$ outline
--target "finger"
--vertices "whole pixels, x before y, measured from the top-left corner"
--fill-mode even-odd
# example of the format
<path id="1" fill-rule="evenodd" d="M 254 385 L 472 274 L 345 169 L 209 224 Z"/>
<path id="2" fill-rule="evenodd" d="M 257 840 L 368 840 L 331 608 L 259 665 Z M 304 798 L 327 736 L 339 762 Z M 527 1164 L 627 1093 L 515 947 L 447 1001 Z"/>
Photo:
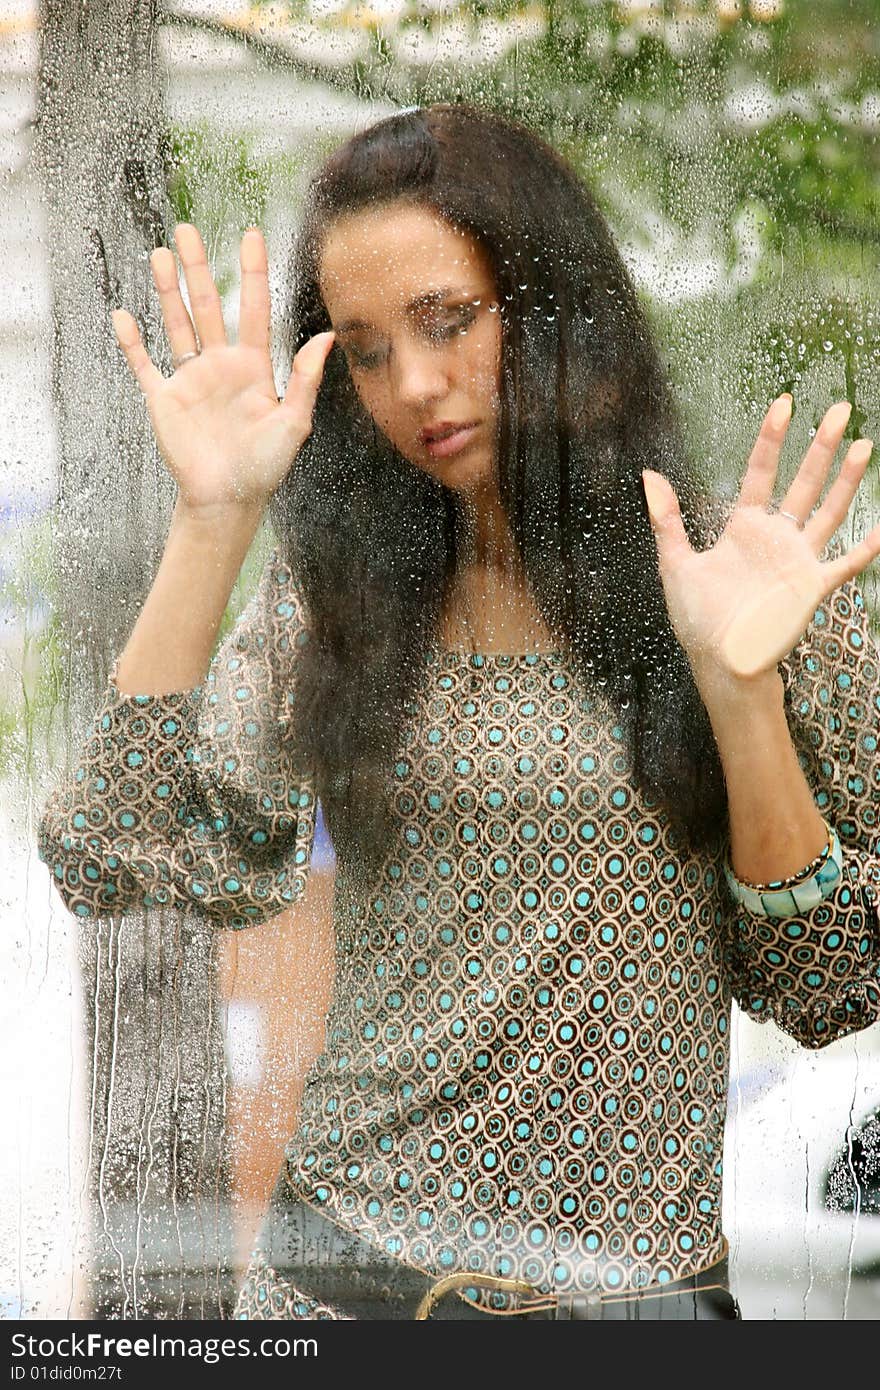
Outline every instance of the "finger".
<path id="1" fill-rule="evenodd" d="M 144 395 L 148 399 L 156 388 L 164 379 L 144 348 L 136 321 L 127 310 L 115 310 L 110 314 L 115 335 L 128 364 Z"/>
<path id="2" fill-rule="evenodd" d="M 308 340 L 295 355 L 282 407 L 294 416 L 304 438 L 309 432 L 316 395 L 322 378 L 325 364 L 335 340 L 335 332 L 330 331 L 320 333 Z"/>
<path id="3" fill-rule="evenodd" d="M 840 470 L 822 505 L 807 522 L 803 532 L 818 555 L 846 518 L 853 500 L 864 476 L 873 448 L 872 441 L 863 439 L 854 442 L 847 452 Z"/>
<path id="4" fill-rule="evenodd" d="M 265 242 L 260 230 L 253 226 L 247 230 L 241 242 L 240 249 L 241 284 L 239 338 L 239 343 L 265 351 L 269 349 L 270 301 L 268 275 L 268 263 Z"/>
<path id="5" fill-rule="evenodd" d="M 176 359 L 186 353 L 199 350 L 194 328 L 181 294 L 176 263 L 173 252 L 165 246 L 154 250 L 150 256 L 150 266 L 160 303 L 161 312 L 172 357 Z"/>
<path id="6" fill-rule="evenodd" d="M 223 321 L 220 297 L 208 264 L 207 256 L 201 236 L 193 224 L 180 223 L 175 230 L 175 240 L 185 277 L 192 316 L 202 349 L 226 345 L 226 335 Z"/>
<path id="7" fill-rule="evenodd" d="M 772 497 L 782 447 L 791 418 L 792 398 L 789 393 L 784 393 L 773 402 L 765 417 L 749 459 L 736 506 L 755 506 L 766 509 Z"/>
<path id="8" fill-rule="evenodd" d="M 834 405 L 826 413 L 796 475 L 787 492 L 781 508 L 802 519 L 807 518 L 815 506 L 824 486 L 853 408 L 849 402 L 844 401 Z"/>
<path id="9" fill-rule="evenodd" d="M 662 475 L 651 470 L 642 470 L 642 476 L 651 524 L 655 537 L 661 569 L 665 563 L 681 558 L 692 551 L 683 523 L 678 502 L 673 488 Z"/>
<path id="10" fill-rule="evenodd" d="M 827 581 L 826 594 L 834 592 L 839 586 L 862 573 L 880 554 L 880 525 L 878 525 L 859 543 L 850 549 L 844 556 L 826 563 L 822 566 L 822 573 Z"/>

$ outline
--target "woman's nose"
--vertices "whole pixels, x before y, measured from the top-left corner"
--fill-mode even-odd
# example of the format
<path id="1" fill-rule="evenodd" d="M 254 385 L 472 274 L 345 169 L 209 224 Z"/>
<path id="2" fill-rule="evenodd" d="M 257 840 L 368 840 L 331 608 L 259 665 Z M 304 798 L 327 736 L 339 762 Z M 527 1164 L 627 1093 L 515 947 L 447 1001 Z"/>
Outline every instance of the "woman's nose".
<path id="1" fill-rule="evenodd" d="M 417 406 L 443 397 L 449 390 L 448 374 L 442 352 L 433 346 L 411 343 L 396 347 L 392 353 L 393 373 L 393 383 L 397 394 L 402 403 Z"/>

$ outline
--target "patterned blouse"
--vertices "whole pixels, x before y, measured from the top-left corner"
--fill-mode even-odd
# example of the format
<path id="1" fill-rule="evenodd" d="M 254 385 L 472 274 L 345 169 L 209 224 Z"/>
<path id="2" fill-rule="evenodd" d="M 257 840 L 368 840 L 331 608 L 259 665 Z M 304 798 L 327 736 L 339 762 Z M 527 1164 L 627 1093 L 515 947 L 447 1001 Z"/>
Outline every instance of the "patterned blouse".
<path id="1" fill-rule="evenodd" d="M 880 857 L 878 853 L 880 661 L 858 587 L 850 582 L 824 603 L 782 669 L 790 728 L 819 809 L 840 834 L 844 871 L 828 896 L 804 915 L 778 919 L 735 902 L 725 877 L 726 847 L 696 855 L 685 850 L 660 805 L 638 790 L 615 717 L 599 692 L 579 693 L 561 655 L 464 655 L 434 647 L 392 771 L 399 832 L 375 889 L 365 895 L 338 863 L 334 907 L 338 964 L 324 1051 L 309 1071 L 299 1125 L 285 1152 L 290 1192 L 378 1247 L 438 1276 L 463 1269 L 522 1278 L 546 1292 L 595 1287 L 618 1291 L 682 1277 L 721 1255 L 722 1144 L 728 1079 L 731 996 L 757 1021 L 771 1019 L 805 1046 L 816 1048 L 868 1025 L 880 1015 Z M 71 776 L 54 791 L 41 816 L 37 846 L 68 909 L 83 920 L 105 918 L 136 906 L 178 906 L 235 929 L 258 924 L 288 909 L 304 891 L 314 841 L 317 799 L 309 769 L 292 768 L 283 733 L 296 695 L 297 659 L 308 634 L 292 574 L 275 549 L 252 599 L 197 689 L 159 696 L 122 695 L 114 673 Z M 324 1317 L 266 1268 L 253 1266 L 241 1316 Z"/>

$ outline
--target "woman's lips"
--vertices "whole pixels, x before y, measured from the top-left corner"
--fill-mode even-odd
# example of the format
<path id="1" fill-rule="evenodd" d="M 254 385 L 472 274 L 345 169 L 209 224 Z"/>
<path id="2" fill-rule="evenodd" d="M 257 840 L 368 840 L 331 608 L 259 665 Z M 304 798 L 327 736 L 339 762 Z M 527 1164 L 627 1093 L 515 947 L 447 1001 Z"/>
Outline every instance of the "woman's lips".
<path id="1" fill-rule="evenodd" d="M 477 422 L 456 428 L 449 434 L 437 439 L 423 439 L 424 446 L 432 457 L 446 457 L 456 453 L 465 447 L 471 440 L 478 427 Z"/>

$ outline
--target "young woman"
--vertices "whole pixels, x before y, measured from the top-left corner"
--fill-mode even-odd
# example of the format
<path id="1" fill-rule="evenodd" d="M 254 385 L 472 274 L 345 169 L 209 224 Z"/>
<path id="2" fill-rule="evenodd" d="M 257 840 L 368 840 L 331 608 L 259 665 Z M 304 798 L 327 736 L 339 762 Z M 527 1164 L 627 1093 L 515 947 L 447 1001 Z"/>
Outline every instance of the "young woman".
<path id="1" fill-rule="evenodd" d="M 177 369 L 164 380 L 145 352 L 132 316 L 117 310 L 113 322 L 179 491 L 164 558 L 72 778 L 54 794 L 41 819 L 39 847 L 70 910 L 89 922 L 137 905 L 182 907 L 238 929 L 280 914 L 303 892 L 320 801 L 336 848 L 336 974 L 325 1047 L 307 1079 L 302 1111 L 237 1311 L 238 1317 L 734 1318 L 720 1218 L 730 999 L 814 1048 L 875 1021 L 880 1011 L 876 844 L 878 659 L 854 577 L 880 552 L 880 527 L 845 555 L 822 559 L 863 478 L 871 443 L 853 443 L 820 503 L 850 411 L 845 402 L 829 409 L 781 505 L 772 496 L 792 399 L 780 396 L 764 419 L 735 504 L 722 516 L 687 461 L 674 405 L 635 292 L 603 219 L 575 172 L 533 133 L 487 112 L 444 104 L 383 120 L 339 148 L 312 183 L 291 270 L 291 378 L 281 401 L 272 380 L 266 250 L 256 228 L 243 237 L 240 342 L 229 346 L 203 246 L 193 226 L 176 229 L 193 317 L 184 309 L 171 252 L 157 249 L 151 264 Z M 278 541 L 251 604 L 208 667 L 229 592 L 268 504 Z"/>

